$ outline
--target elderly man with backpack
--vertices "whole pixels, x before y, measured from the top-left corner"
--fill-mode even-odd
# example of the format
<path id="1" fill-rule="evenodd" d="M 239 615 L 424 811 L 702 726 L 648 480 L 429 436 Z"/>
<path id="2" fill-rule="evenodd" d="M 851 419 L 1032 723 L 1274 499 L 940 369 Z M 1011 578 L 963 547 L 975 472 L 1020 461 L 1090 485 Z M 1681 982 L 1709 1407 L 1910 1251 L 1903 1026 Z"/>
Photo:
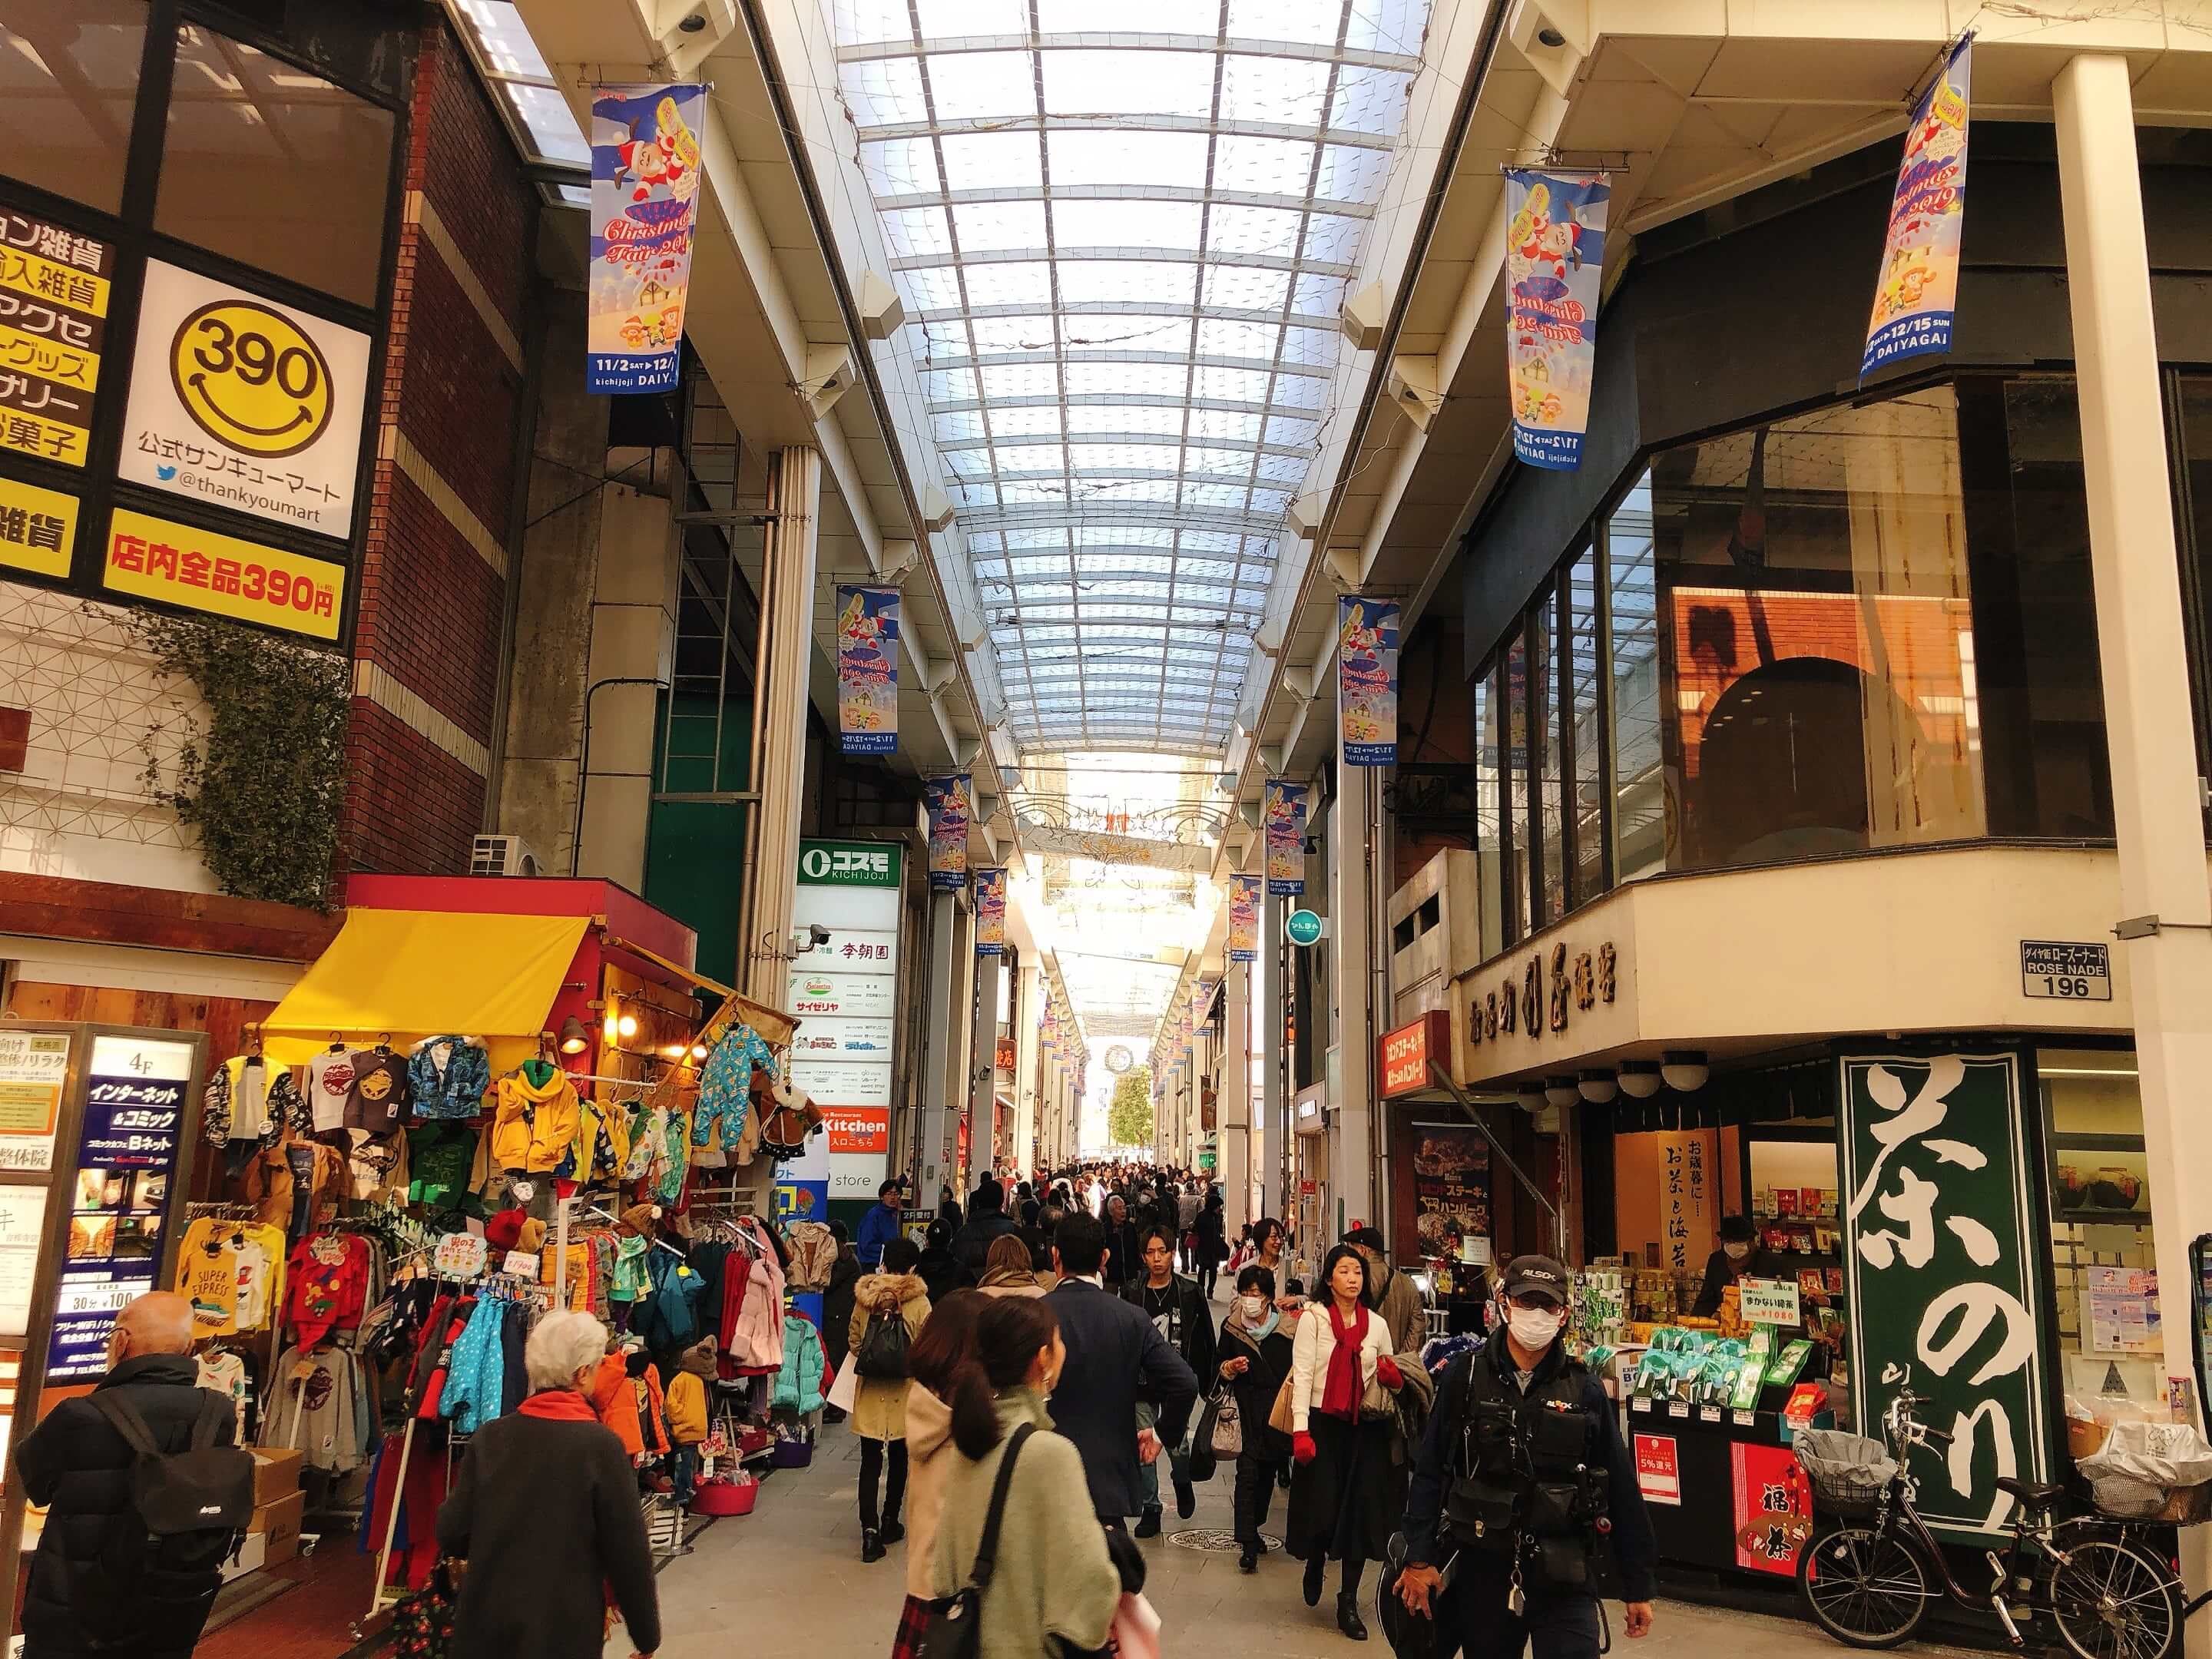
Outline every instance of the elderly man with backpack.
<path id="1" fill-rule="evenodd" d="M 110 1346 L 111 1369 L 90 1395 L 63 1401 L 15 1449 L 15 1474 L 28 1500 L 50 1510 L 29 1572 L 21 1618 L 24 1659 L 128 1652 L 135 1659 L 189 1659 L 221 1586 L 220 1569 L 251 1518 L 254 1476 L 252 1455 L 235 1447 L 235 1410 L 228 1397 L 198 1387 L 191 1305 L 180 1294 L 157 1292 L 140 1297 L 121 1310 Z"/>

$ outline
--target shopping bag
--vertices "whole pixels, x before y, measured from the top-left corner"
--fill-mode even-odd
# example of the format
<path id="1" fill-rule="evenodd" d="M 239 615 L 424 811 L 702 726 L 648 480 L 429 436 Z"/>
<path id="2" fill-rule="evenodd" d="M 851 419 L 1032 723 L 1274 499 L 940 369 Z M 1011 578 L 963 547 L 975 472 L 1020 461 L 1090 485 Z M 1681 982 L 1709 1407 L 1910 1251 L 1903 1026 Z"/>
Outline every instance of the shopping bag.
<path id="1" fill-rule="evenodd" d="M 1287 1437 L 1296 1433 L 1291 1401 L 1293 1376 L 1285 1376 L 1274 1400 L 1268 1419 L 1269 1426 Z"/>
<path id="2" fill-rule="evenodd" d="M 826 1395 L 826 1406 L 849 1414 L 854 1409 L 856 1402 L 859 1381 L 858 1366 L 848 1359 L 848 1363 L 839 1368 Z"/>

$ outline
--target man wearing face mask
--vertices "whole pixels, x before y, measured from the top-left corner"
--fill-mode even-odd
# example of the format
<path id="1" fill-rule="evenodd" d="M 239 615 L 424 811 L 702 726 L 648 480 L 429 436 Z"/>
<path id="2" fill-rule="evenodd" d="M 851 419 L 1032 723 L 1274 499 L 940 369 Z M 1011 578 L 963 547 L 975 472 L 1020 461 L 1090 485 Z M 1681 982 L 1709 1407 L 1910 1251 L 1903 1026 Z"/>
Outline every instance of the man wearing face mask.
<path id="1" fill-rule="evenodd" d="M 1500 1284 L 1498 1328 L 1479 1349 L 1455 1360 L 1446 1372 L 1414 1464 L 1405 1518 L 1406 1565 L 1385 1593 L 1399 1595 L 1411 1613 L 1437 1620 L 1438 1647 L 1476 1659 L 1516 1659 L 1532 1639 L 1541 1659 L 1595 1659 L 1601 1649 L 1595 1550 L 1608 1541 L 1626 1598 L 1625 1634 L 1640 1638 L 1651 1630 L 1656 1538 L 1614 1413 L 1599 1382 L 1567 1354 L 1559 1337 L 1565 1322 L 1568 1273 L 1555 1260 L 1526 1255 L 1510 1261 Z M 1457 1557 L 1448 1589 L 1442 1569 Z"/>
<path id="2" fill-rule="evenodd" d="M 1758 1243 L 1756 1229 L 1747 1216 L 1737 1215 L 1726 1218 L 1719 1225 L 1719 1246 L 1710 1255 L 1700 1293 L 1692 1312 L 1695 1316 L 1713 1317 L 1719 1312 L 1725 1288 L 1746 1277 L 1769 1279 L 1791 1276 L 1778 1255 Z"/>

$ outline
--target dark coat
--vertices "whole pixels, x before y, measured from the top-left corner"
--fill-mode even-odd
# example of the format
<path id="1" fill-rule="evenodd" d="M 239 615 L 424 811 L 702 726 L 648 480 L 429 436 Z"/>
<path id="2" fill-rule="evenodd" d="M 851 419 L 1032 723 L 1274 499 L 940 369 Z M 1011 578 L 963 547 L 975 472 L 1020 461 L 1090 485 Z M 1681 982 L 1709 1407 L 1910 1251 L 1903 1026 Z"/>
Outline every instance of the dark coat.
<path id="1" fill-rule="evenodd" d="M 978 1206 L 972 1210 L 969 1218 L 955 1235 L 950 1247 L 953 1257 L 970 1277 L 969 1283 L 979 1282 L 986 1269 L 989 1246 L 1000 1237 L 1020 1232 L 1019 1225 L 1002 1211 Z"/>
<path id="2" fill-rule="evenodd" d="M 1181 1334 L 1175 1346 L 1202 1386 L 1209 1386 L 1216 1373 L 1215 1334 L 1210 1314 L 1194 1279 L 1172 1275 L 1170 1287 L 1177 1304 L 1172 1320 Z M 1139 1273 L 1121 1291 L 1122 1297 L 1152 1318 L 1158 1317 L 1149 1311 L 1147 1275 Z M 1140 1394 L 1140 1398 L 1150 1399 L 1149 1394 Z"/>
<path id="3" fill-rule="evenodd" d="M 1218 1267 L 1226 1261 L 1230 1252 L 1225 1241 L 1224 1210 L 1221 1206 L 1209 1203 L 1202 1208 L 1194 1227 L 1199 1239 L 1199 1259 Z"/>
<path id="4" fill-rule="evenodd" d="M 1273 1403 L 1294 1364 L 1291 1324 L 1285 1319 L 1255 1346 L 1249 1334 L 1230 1326 L 1224 1319 L 1217 1349 L 1217 1374 L 1218 1364 L 1237 1357 L 1252 1361 L 1244 1372 L 1230 1382 L 1231 1390 L 1238 1408 L 1247 1451 L 1266 1458 L 1287 1457 L 1292 1447 L 1289 1437 L 1269 1425 Z"/>
<path id="5" fill-rule="evenodd" d="M 135 1455 L 88 1398 L 61 1401 L 14 1449 L 15 1469 L 26 1497 L 50 1511 L 29 1571 L 21 1626 L 30 1658 L 100 1651 L 127 1652 L 135 1659 L 182 1659 L 192 1651 L 221 1584 L 214 1569 L 159 1585 L 137 1559 L 146 1534 L 133 1516 L 131 1487 Z M 198 1387 L 198 1362 L 188 1355 L 149 1355 L 125 1360 L 98 1384 L 95 1392 L 114 1391 L 139 1413 L 158 1446 L 170 1452 L 185 1450 L 210 1395 Z M 234 1419 L 226 1414 L 220 1444 L 234 1443 Z"/>
<path id="6" fill-rule="evenodd" d="M 1047 1298 L 1056 1315 L 1067 1355 L 1049 1406 L 1056 1431 L 1077 1444 L 1097 1514 L 1103 1521 L 1116 1521 L 1139 1513 L 1135 1412 L 1141 1389 L 1158 1404 L 1158 1435 L 1165 1447 L 1180 1443 L 1187 1430 L 1199 1388 L 1193 1370 L 1138 1307 L 1085 1281 L 1064 1279 Z"/>
<path id="7" fill-rule="evenodd" d="M 968 1272 L 951 1250 L 933 1248 L 923 1251 L 914 1270 L 923 1281 L 932 1305 L 940 1302 L 955 1290 L 975 1287 L 978 1277 Z"/>
<path id="8" fill-rule="evenodd" d="M 1711 1317 L 1718 1313 L 1725 1288 L 1739 1277 L 1783 1279 L 1793 1277 L 1778 1255 L 1761 1243 L 1754 1243 L 1751 1254 L 1746 1258 L 1740 1273 L 1735 1272 L 1723 1249 L 1717 1248 L 1710 1254 L 1700 1292 L 1692 1310 L 1692 1316 Z"/>
<path id="9" fill-rule="evenodd" d="M 825 1361 L 833 1371 L 842 1366 L 848 1352 L 849 1326 L 855 1302 L 855 1288 L 862 1271 L 854 1255 L 842 1251 L 833 1266 L 823 1295 L 823 1321 L 822 1334 Z"/>
<path id="10" fill-rule="evenodd" d="M 1142 1275 L 1142 1229 L 1134 1216 L 1117 1225 L 1109 1217 L 1101 1221 L 1108 1251 L 1102 1273 L 1108 1286 L 1117 1289 L 1133 1278 Z"/>
<path id="11" fill-rule="evenodd" d="M 441 1548 L 466 1559 L 451 1650 L 455 1659 L 499 1659 L 527 1654 L 533 1659 L 600 1659 L 607 1589 L 623 1617 L 625 1649 L 652 1654 L 660 1644 L 659 1618 L 653 1563 L 634 1474 L 618 1437 L 599 1424 L 514 1415 L 489 1421 L 471 1439 L 457 1481 L 437 1518 Z"/>

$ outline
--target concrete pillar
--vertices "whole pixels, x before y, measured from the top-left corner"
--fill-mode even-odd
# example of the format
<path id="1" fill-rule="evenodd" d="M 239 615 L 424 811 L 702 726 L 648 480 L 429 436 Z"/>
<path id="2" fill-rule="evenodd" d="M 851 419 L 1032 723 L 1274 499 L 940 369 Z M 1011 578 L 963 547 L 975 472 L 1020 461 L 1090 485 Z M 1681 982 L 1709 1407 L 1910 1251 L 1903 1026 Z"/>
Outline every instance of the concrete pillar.
<path id="1" fill-rule="evenodd" d="M 957 1063 L 952 996 L 955 980 L 951 960 L 955 946 L 957 895 L 950 890 L 934 890 L 930 896 L 930 924 L 926 989 L 927 1028 L 924 1037 L 921 1120 L 918 1134 L 920 1187 L 914 1201 L 918 1207 L 934 1206 L 939 1184 L 950 1179 L 952 1133 L 949 1084 Z"/>
<path id="2" fill-rule="evenodd" d="M 666 497 L 617 483 L 605 489 L 589 619 L 590 632 L 583 703 L 582 807 L 574 862 L 576 874 L 612 879 L 635 891 L 643 891 L 659 697 L 671 673 L 679 572 Z M 659 473 L 642 453 L 649 465 L 635 469 L 636 474 Z"/>
<path id="3" fill-rule="evenodd" d="M 1224 983 L 1224 1043 L 1217 1109 L 1217 1178 L 1224 1195 L 1225 1232 L 1232 1240 L 1249 1220 L 1252 1146 L 1249 1026 L 1250 1018 L 1252 969 L 1256 964 L 1238 963 L 1229 965 Z"/>
<path id="4" fill-rule="evenodd" d="M 770 458 L 762 601 L 767 617 L 765 653 L 757 668 L 757 698 L 762 706 L 756 775 L 761 800 L 755 805 L 747 878 L 746 929 L 738 944 L 747 994 L 772 1007 L 784 1008 L 787 992 L 787 935 L 790 930 L 802 804 L 821 487 L 821 457 L 811 447 L 794 447 L 777 452 Z"/>
<path id="5" fill-rule="evenodd" d="M 975 1137 L 987 1132 L 973 1115 L 971 1094 L 975 1050 L 974 1000 L 976 980 L 976 960 L 973 953 L 973 911 L 964 893 L 955 912 L 952 950 L 950 960 L 951 986 L 950 1037 L 945 1093 L 949 1109 L 955 1119 L 948 1141 L 945 1180 L 965 1206 L 964 1192 L 973 1182 L 973 1169 L 960 1164 L 958 1122 L 966 1121 L 969 1133 L 969 1164 L 972 1165 L 980 1156 Z M 934 1204 L 936 1194 L 932 1191 L 927 1200 Z"/>
<path id="6" fill-rule="evenodd" d="M 2128 60 L 2117 55 L 2085 55 L 2070 59 L 2052 83 L 2105 712 L 2109 748 L 2121 886 L 2119 919 L 2156 915 L 2166 927 L 2122 944 L 2130 981 L 2169 1377 L 2191 1377 L 2188 1244 L 2212 1227 L 2212 1121 L 2196 1097 L 2212 1069 L 2212 920 L 2187 664 Z M 2199 1653 L 2206 1633 L 2191 1622 L 2190 1652 Z"/>
<path id="7" fill-rule="evenodd" d="M 1025 1176 L 1033 1171 L 1039 1160 L 1041 1108 L 1039 1070 L 1041 1036 L 1039 1023 L 1042 969 L 1024 961 L 1018 971 L 1011 1017 L 1017 1048 L 1013 1156 L 1018 1170 Z"/>
<path id="8" fill-rule="evenodd" d="M 975 959 L 975 1006 L 969 1092 L 971 1127 L 971 1166 L 967 1175 L 970 1188 L 997 1164 L 999 1152 L 995 1143 L 997 1079 L 995 1058 L 999 1003 L 1005 960 L 1002 955 L 978 955 Z"/>
<path id="9" fill-rule="evenodd" d="M 1329 962 L 1337 1072 L 1329 1105 L 1328 1189 L 1320 1220 L 1322 1234 L 1331 1241 L 1355 1220 L 1375 1219 L 1381 1209 L 1373 1198 L 1370 1137 L 1373 1103 L 1373 1058 L 1379 1018 L 1372 985 L 1370 865 L 1376 850 L 1370 845 L 1367 827 L 1379 781 L 1376 769 L 1346 765 L 1340 738 L 1337 776 L 1340 793 L 1331 817 L 1327 861 L 1329 885 Z"/>
<path id="10" fill-rule="evenodd" d="M 1290 906 L 1287 900 L 1262 890 L 1258 967 L 1260 973 L 1259 1002 L 1261 1089 L 1261 1122 L 1257 1137 L 1262 1215 L 1281 1218 L 1286 1214 L 1283 1164 L 1286 1155 L 1287 1058 L 1284 1043 L 1286 987 L 1283 966 L 1285 949 L 1284 922 Z"/>

